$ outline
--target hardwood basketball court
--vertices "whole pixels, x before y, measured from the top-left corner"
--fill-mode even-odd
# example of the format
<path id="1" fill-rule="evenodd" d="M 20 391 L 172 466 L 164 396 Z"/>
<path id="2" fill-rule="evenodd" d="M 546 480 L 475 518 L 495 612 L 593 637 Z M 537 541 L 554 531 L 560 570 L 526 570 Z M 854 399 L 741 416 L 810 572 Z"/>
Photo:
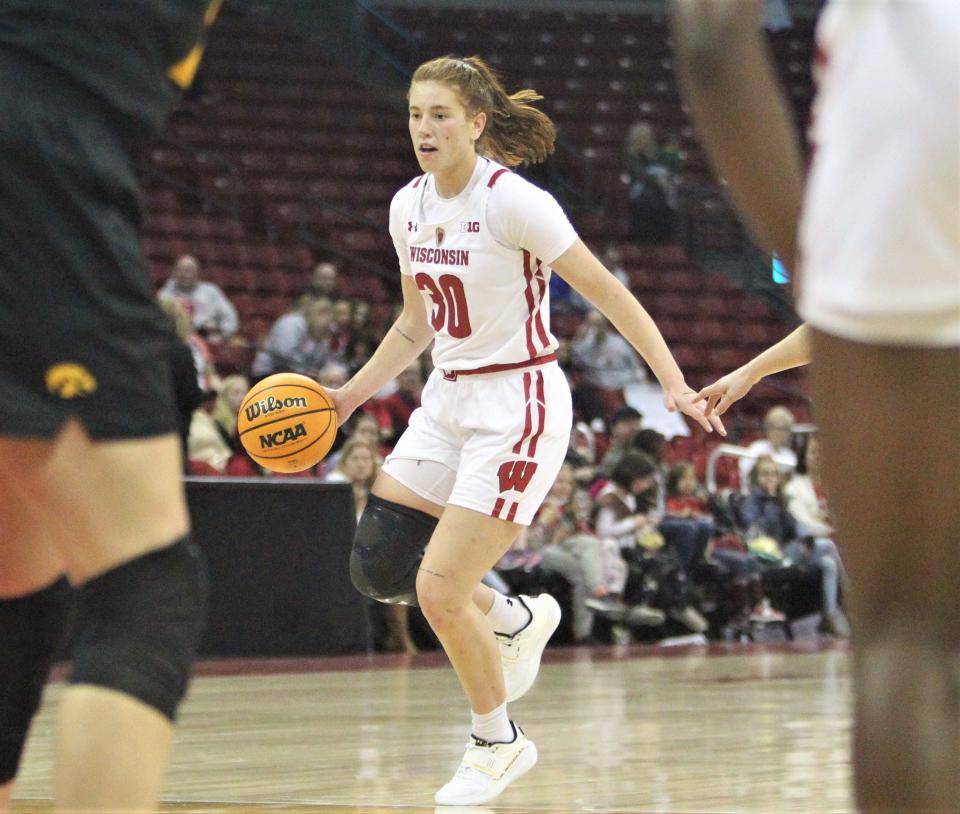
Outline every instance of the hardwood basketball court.
<path id="1" fill-rule="evenodd" d="M 510 706 L 511 714 L 538 746 L 540 763 L 489 807 L 435 809 L 439 812 L 478 814 L 489 811 L 629 814 L 776 814 L 845 814 L 853 812 L 849 778 L 850 684 L 845 646 L 810 641 L 793 644 L 733 645 L 688 648 L 610 647 L 549 650 L 537 684 L 526 698 Z M 389 656 L 312 660 L 224 661 L 202 663 L 180 720 L 162 811 L 204 814 L 433 814 L 432 794 L 454 773 L 468 734 L 469 710 L 443 654 L 429 653 L 411 657 Z M 54 706 L 63 686 L 50 684 L 24 758 L 13 810 L 19 814 L 50 811 Z"/>

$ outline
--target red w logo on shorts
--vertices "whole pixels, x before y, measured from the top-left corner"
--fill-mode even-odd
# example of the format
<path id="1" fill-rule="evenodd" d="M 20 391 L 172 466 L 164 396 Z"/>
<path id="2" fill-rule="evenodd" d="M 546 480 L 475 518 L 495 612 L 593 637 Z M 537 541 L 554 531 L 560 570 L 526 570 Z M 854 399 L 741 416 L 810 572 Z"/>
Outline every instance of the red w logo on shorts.
<path id="1" fill-rule="evenodd" d="M 501 493 L 511 490 L 523 493 L 538 468 L 538 463 L 529 461 L 509 461 L 502 464 L 498 471 L 500 489 Z"/>

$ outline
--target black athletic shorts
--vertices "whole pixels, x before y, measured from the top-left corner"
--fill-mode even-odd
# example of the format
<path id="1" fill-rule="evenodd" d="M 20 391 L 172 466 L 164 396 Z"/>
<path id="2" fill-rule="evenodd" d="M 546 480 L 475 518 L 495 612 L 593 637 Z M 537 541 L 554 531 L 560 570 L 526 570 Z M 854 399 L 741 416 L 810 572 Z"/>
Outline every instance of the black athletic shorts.
<path id="1" fill-rule="evenodd" d="M 170 368 L 173 333 L 155 301 L 142 256 L 139 193 L 135 167 L 141 140 L 100 98 L 34 59 L 23 58 L 14 50 L 0 47 L 0 74 L 11 80 L 0 83 L 0 436 L 50 438 L 70 416 L 78 416 L 92 437 L 99 439 L 147 437 L 174 432 L 177 427 Z"/>

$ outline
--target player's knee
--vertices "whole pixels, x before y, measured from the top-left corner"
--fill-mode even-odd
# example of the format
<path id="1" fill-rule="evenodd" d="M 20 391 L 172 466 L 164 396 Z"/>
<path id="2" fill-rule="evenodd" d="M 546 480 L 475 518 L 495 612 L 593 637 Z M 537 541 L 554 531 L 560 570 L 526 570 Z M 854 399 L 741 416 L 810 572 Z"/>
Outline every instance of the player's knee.
<path id="1" fill-rule="evenodd" d="M 419 607 L 425 618 L 433 630 L 438 633 L 450 625 L 461 613 L 465 604 L 464 598 L 452 594 L 444 580 L 438 579 L 436 575 L 426 572 L 420 572 L 416 581 L 416 591 Z"/>
<path id="2" fill-rule="evenodd" d="M 50 666 L 61 645 L 72 601 L 72 590 L 64 578 L 45 589 L 23 597 L 0 600 L 0 682 L 0 786 L 15 778 L 31 721 L 38 708 Z"/>
<path id="3" fill-rule="evenodd" d="M 96 685 L 125 693 L 156 709 L 172 721 L 186 691 L 192 663 L 201 637 L 207 594 L 205 571 L 200 551 L 186 538 L 170 546 L 151 552 L 119 566 L 86 583 L 78 592 L 72 683 Z"/>
<path id="4" fill-rule="evenodd" d="M 436 518 L 414 509 L 371 495 L 357 527 L 350 558 L 350 573 L 354 586 L 363 594 L 383 603 L 417 605 L 416 579 L 423 553 L 437 523 Z"/>

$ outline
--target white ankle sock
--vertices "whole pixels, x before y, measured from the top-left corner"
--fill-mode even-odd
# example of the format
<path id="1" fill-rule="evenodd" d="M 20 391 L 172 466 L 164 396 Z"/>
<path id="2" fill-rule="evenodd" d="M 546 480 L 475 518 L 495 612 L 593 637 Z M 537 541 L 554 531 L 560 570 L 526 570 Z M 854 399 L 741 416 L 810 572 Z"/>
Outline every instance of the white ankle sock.
<path id="1" fill-rule="evenodd" d="M 525 606 L 515 597 L 508 597 L 494 590 L 494 602 L 485 615 L 490 622 L 495 632 L 506 635 L 511 636 L 527 625 L 531 618 L 531 614 Z"/>
<path id="2" fill-rule="evenodd" d="M 514 729 L 508 717 L 506 701 L 488 713 L 482 714 L 471 712 L 472 721 L 471 730 L 472 734 L 481 739 L 493 743 L 503 743 L 512 742 L 515 737 Z"/>

